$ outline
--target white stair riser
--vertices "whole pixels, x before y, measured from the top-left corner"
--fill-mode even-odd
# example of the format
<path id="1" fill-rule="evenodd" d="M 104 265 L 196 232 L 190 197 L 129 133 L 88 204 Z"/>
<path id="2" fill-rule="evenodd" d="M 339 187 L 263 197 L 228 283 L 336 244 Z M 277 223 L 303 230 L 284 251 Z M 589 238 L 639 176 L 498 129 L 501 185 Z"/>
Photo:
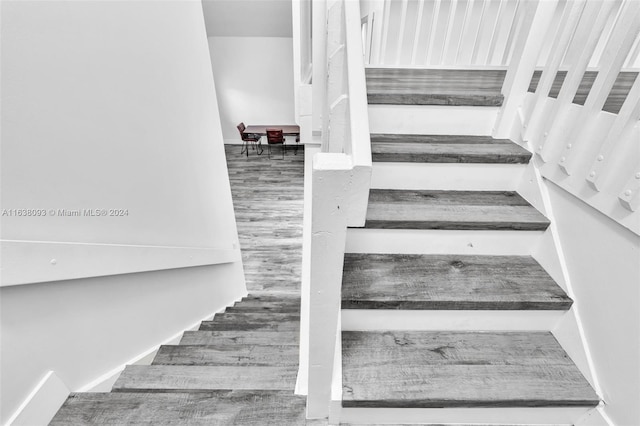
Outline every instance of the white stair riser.
<path id="1" fill-rule="evenodd" d="M 491 135 L 499 109 L 498 107 L 448 106 L 418 105 L 386 105 L 377 104 L 369 106 L 370 133 L 419 134 L 468 135 Z"/>
<path id="2" fill-rule="evenodd" d="M 348 228 L 345 253 L 387 253 L 410 254 L 458 254 L 481 255 L 530 255 L 537 245 L 539 238 L 543 235 L 543 231 L 506 231 L 429 230 L 382 229 Z"/>
<path id="3" fill-rule="evenodd" d="M 578 407 L 533 407 L 511 408 L 349 408 L 341 407 L 341 401 L 332 401 L 329 424 L 347 423 L 356 424 L 449 424 L 455 425 L 464 424 L 476 424 L 480 425 L 493 424 L 524 425 L 573 425 L 592 408 Z"/>
<path id="4" fill-rule="evenodd" d="M 396 310 L 374 309 L 342 309 L 342 331 L 416 330 L 427 331 L 447 330 L 452 331 L 550 331 L 554 329 L 567 311 L 539 310 L 509 310 L 505 311 L 491 310 Z"/>
<path id="5" fill-rule="evenodd" d="M 526 168 L 526 164 L 462 164 L 394 163 L 381 162 L 373 164 L 371 187 L 377 189 L 404 189 L 427 190 L 465 190 L 488 191 L 504 190 L 515 191 Z"/>

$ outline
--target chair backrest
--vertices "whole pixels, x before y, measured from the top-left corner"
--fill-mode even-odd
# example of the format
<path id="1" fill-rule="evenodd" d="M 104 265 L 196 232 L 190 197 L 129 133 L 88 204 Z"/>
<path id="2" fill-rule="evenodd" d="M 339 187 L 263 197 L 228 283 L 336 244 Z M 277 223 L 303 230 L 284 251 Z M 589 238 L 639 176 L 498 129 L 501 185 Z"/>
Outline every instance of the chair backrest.
<path id="1" fill-rule="evenodd" d="M 284 143 L 283 129 L 274 129 L 268 128 L 266 129 L 267 137 L 267 142 L 270 144 L 277 144 Z"/>
<path id="2" fill-rule="evenodd" d="M 238 130 L 242 139 L 244 140 L 245 136 L 244 133 L 243 133 L 246 128 L 244 123 L 242 121 L 237 127 Z"/>

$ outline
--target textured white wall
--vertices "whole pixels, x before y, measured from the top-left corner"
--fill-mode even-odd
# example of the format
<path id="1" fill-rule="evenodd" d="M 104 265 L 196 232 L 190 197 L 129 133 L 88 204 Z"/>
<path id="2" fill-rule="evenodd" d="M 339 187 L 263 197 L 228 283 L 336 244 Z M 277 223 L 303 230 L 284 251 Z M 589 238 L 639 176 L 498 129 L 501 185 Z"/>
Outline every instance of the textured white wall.
<path id="1" fill-rule="evenodd" d="M 116 208 L 129 210 L 126 217 L 2 217 L 2 239 L 34 241 L 186 247 L 232 247 L 238 241 L 227 173 L 221 129 L 202 10 L 200 2 L 42 2 L 2 2 L 2 209 L 57 209 Z M 0 422 L 5 422 L 50 369 L 72 390 L 76 390 L 244 294 L 245 290 L 241 262 L 219 265 L 103 277 L 72 280 L 0 288 L 2 380 Z M 121 266 L 107 256 L 101 260 L 117 269 Z"/>
<path id="2" fill-rule="evenodd" d="M 640 288 L 640 237 L 616 223 L 550 182 L 545 181 L 549 191 L 565 259 L 586 337 L 604 399 L 606 404 L 604 410 L 616 425 L 627 425 L 640 424 L 640 410 L 636 400 L 640 392 Z"/>
<path id="3" fill-rule="evenodd" d="M 293 38 L 273 37 L 209 37 L 209 44 L 224 138 L 227 143 L 240 143 L 240 136 L 235 126 L 242 121 L 247 125 L 254 124 L 274 125 L 295 124 L 293 65 Z"/>

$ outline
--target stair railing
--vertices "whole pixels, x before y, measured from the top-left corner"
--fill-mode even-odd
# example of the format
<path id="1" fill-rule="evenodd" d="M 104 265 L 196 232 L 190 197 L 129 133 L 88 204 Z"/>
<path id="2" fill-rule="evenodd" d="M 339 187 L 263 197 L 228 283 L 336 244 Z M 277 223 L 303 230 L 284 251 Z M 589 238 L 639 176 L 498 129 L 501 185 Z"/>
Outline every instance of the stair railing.
<path id="1" fill-rule="evenodd" d="M 360 11 L 358 1 L 346 0 L 331 0 L 326 3 L 326 95 L 322 123 L 322 151 L 314 156 L 312 171 L 309 318 L 309 352 L 307 418 L 321 418 L 328 417 L 336 348 L 340 337 L 340 326 L 341 286 L 347 226 L 364 226 L 367 207 L 371 174 L 371 154 L 366 86 L 360 29 Z"/>
<path id="2" fill-rule="evenodd" d="M 517 58 L 509 66 L 502 91 L 505 100 L 494 131 L 494 136 L 526 140 L 536 155 L 536 164 L 541 175 L 632 231 L 640 234 L 640 78 L 634 76 L 640 68 L 628 69 L 621 75 L 624 66 L 636 61 L 640 50 L 640 2 L 633 0 L 598 2 L 577 0 L 566 3 L 560 14 L 560 2 L 552 1 L 541 2 L 529 11 L 530 25 L 524 31 Z M 536 59 L 543 51 L 542 34 L 552 35 L 553 42 L 535 93 L 526 93 L 536 66 Z M 573 103 L 586 71 L 597 56 L 597 75 L 582 106 Z M 549 94 L 563 61 L 567 57 L 572 58 L 557 98 L 553 99 Z M 602 111 L 610 95 L 627 96 L 616 114 Z M 636 78 L 627 93 L 614 93 L 614 83 L 624 75 Z M 559 18 L 560 25 L 551 27 L 552 16 Z"/>
<path id="3" fill-rule="evenodd" d="M 363 8 L 362 22 L 366 55 L 365 62 L 372 66 L 423 67 L 507 67 L 516 56 L 516 46 L 531 7 L 536 7 L 541 0 L 362 0 Z M 555 13 L 549 21 L 551 33 L 563 28 L 563 16 L 578 3 L 584 4 L 585 0 L 560 1 Z M 549 34 L 543 34 L 541 40 L 543 44 L 542 54 L 537 58 L 538 66 L 544 66 L 555 39 Z M 636 44 L 634 52 L 625 63 L 625 67 L 637 66 L 640 58 L 640 45 Z M 603 50 L 604 42 L 599 45 L 591 59 L 590 66 L 598 66 Z M 570 55 L 562 58 L 561 67 L 569 66 L 575 58 Z M 605 23 L 605 35 L 611 28 L 613 20 Z"/>

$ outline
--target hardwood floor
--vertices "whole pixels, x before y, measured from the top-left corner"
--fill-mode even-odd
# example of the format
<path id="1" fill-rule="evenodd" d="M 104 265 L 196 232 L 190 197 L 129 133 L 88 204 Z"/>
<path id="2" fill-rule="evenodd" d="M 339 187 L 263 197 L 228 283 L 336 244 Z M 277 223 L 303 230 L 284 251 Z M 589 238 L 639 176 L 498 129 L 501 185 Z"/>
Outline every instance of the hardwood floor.
<path id="1" fill-rule="evenodd" d="M 249 156 L 240 155 L 240 145 L 225 145 L 227 163 L 248 291 L 252 294 L 265 291 L 271 293 L 286 293 L 299 296 L 300 286 L 302 241 L 304 151 L 301 146 L 296 156 L 291 149 L 286 153 L 284 160 L 280 160 L 278 154 L 269 160 L 265 152 L 259 156 L 254 151 L 250 151 Z"/>

